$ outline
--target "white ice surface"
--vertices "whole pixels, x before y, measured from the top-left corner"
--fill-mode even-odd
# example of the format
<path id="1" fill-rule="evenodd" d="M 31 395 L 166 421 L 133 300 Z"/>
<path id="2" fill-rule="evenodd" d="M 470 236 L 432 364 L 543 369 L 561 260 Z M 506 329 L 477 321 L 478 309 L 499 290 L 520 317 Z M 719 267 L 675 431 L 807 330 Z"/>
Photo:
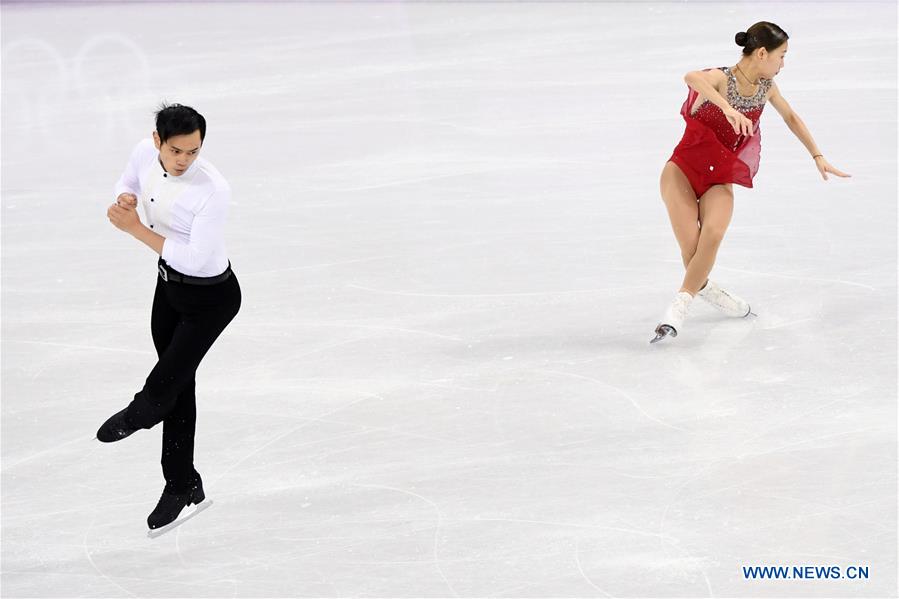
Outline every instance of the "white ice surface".
<path id="1" fill-rule="evenodd" d="M 2 593 L 8 597 L 319 596 L 880 597 L 896 595 L 896 414 L 897 34 L 895 3 L 744 4 L 273 4 L 3 5 L 2 25 Z M 104 219 L 114 183 L 134 143 L 152 131 L 152 110 L 163 99 L 195 105 L 210 121 L 205 152 L 235 189 L 227 244 L 245 296 L 242 311 L 200 367 L 196 464 L 215 505 L 174 532 L 148 540 L 144 521 L 161 491 L 159 427 L 108 447 L 90 439 L 102 421 L 129 401 L 155 361 L 148 324 L 156 258 Z M 763 156 L 754 191 L 736 187 L 736 211 L 713 278 L 752 301 L 757 321 L 725 320 L 698 302 L 680 338 L 657 346 L 647 344 L 657 318 L 681 282 L 679 255 L 658 191 L 658 173 L 681 135 L 685 71 L 737 62 L 734 33 L 761 19 L 777 22 L 792 36 L 779 86 L 832 162 L 855 177 L 823 182 L 804 149 L 769 105 L 763 118 Z M 742 565 L 868 565 L 869 580 L 745 581 Z"/>

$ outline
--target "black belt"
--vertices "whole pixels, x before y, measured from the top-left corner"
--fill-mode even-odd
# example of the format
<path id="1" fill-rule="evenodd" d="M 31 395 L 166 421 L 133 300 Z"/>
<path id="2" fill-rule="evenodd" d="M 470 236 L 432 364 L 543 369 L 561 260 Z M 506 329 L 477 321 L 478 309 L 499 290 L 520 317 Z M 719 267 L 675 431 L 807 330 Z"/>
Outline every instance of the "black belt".
<path id="1" fill-rule="evenodd" d="M 232 273 L 230 261 L 227 268 L 222 274 L 211 277 L 197 277 L 186 275 L 174 270 L 162 260 L 159 260 L 158 267 L 159 276 L 163 281 L 170 282 L 174 282 L 193 285 L 214 285 L 222 282 L 228 279 Z"/>

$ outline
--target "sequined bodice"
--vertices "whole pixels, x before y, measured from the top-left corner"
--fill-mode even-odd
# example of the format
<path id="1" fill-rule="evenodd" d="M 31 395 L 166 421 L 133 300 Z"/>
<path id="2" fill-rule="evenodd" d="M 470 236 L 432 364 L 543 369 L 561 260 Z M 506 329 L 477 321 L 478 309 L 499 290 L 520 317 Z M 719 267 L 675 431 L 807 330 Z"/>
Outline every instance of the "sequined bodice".
<path id="1" fill-rule="evenodd" d="M 730 105 L 752 121 L 754 128 L 757 129 L 759 120 L 764 108 L 766 95 L 772 85 L 772 81 L 768 79 L 760 79 L 756 93 L 751 96 L 744 96 L 739 93 L 735 75 L 729 67 L 719 67 L 728 76 L 727 89 L 727 100 Z M 746 137 L 735 132 L 719 107 L 705 99 L 693 113 L 691 117 L 703 123 L 713 130 L 718 138 L 724 146 L 735 151 L 744 141 Z"/>
<path id="2" fill-rule="evenodd" d="M 741 95 L 738 91 L 736 77 L 732 70 L 728 67 L 719 67 L 728 76 L 727 93 L 727 99 L 729 104 L 736 109 L 744 113 L 756 109 L 761 110 L 765 103 L 765 97 L 772 84 L 772 80 L 760 78 L 757 91 L 754 95 L 749 97 Z"/>

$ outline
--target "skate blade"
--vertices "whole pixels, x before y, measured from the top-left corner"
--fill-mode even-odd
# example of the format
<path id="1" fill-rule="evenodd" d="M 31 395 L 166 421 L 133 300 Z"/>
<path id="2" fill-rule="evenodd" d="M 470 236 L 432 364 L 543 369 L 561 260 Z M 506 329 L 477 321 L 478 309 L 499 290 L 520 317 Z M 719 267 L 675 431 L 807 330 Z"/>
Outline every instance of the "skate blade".
<path id="1" fill-rule="evenodd" d="M 210 498 L 210 500 L 205 500 L 195 506 L 185 515 L 179 516 L 180 517 L 168 525 L 155 529 L 149 530 L 147 536 L 150 538 L 156 538 L 178 527 L 207 509 L 212 506 L 213 502 Z"/>
<path id="2" fill-rule="evenodd" d="M 653 344 L 669 336 L 673 337 L 677 337 L 677 332 L 674 328 L 669 325 L 660 325 L 655 329 L 656 337 L 650 340 L 650 343 Z"/>

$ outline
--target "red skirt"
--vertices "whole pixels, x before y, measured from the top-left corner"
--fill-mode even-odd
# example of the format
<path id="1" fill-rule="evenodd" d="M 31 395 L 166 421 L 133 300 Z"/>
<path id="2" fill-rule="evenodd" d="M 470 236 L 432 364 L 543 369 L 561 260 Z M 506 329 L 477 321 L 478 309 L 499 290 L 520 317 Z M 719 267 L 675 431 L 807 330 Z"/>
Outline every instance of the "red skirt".
<path id="1" fill-rule="evenodd" d="M 690 88 L 687 99 L 680 111 L 687 124 L 684 134 L 669 160 L 678 166 L 688 179 L 697 198 L 701 197 L 708 189 L 717 184 L 733 183 L 750 188 L 754 187 L 752 181 L 759 167 L 761 140 L 759 121 L 763 106 L 743 114 L 753 122 L 753 136 L 744 136 L 735 133 L 720 108 L 710 102 L 705 102 L 691 116 L 690 111 L 698 96 L 698 92 Z"/>

